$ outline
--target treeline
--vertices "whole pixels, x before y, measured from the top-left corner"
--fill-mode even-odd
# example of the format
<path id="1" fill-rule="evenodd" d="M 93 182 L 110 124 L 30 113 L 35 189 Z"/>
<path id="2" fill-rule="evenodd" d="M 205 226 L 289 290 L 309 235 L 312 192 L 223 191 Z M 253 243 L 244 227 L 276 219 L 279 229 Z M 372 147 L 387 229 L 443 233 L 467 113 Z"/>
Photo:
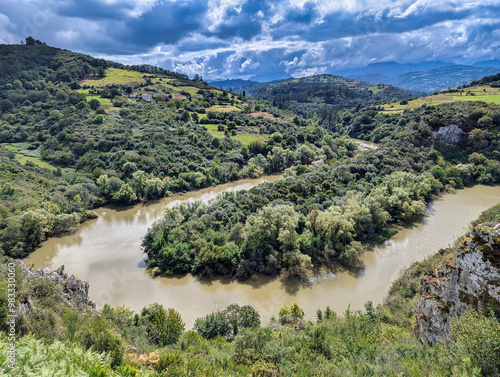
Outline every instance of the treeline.
<path id="1" fill-rule="evenodd" d="M 495 75 L 486 76 L 479 80 L 475 80 L 470 83 L 470 84 L 462 86 L 464 88 L 474 86 L 482 85 L 486 85 L 497 88 L 500 87 L 500 73 L 499 73 Z"/>

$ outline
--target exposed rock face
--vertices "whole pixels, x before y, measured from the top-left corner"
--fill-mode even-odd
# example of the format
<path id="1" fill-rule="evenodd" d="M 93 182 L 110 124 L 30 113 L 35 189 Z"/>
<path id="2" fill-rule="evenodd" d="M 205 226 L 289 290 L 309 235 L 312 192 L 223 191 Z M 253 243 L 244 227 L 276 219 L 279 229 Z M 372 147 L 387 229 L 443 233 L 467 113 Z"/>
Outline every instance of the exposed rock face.
<path id="1" fill-rule="evenodd" d="M 90 306 L 95 309 L 95 303 L 88 297 L 89 283 L 75 278 L 73 275 L 69 276 L 64 272 L 64 265 L 55 271 L 52 271 L 46 267 L 42 269 L 34 270 L 36 269 L 28 267 L 21 261 L 16 261 L 21 267 L 24 279 L 31 279 L 42 278 L 49 279 L 60 285 L 63 289 L 64 295 L 63 302 L 71 307 L 85 311 L 84 306 Z M 30 298 L 28 298 L 28 303 L 20 304 L 21 311 L 25 312 L 29 312 L 29 302 Z"/>
<path id="2" fill-rule="evenodd" d="M 417 324 L 416 333 L 421 342 L 425 344 L 433 344 L 439 341 L 447 341 L 450 327 L 451 320 L 464 314 L 469 308 L 474 307 L 481 311 L 488 311 L 492 309 L 500 315 L 500 224 L 481 224 L 474 228 L 468 237 L 463 240 L 457 249 L 457 253 L 453 259 L 444 262 L 432 275 L 428 275 L 422 278 L 420 284 L 420 296 L 415 311 Z"/>
<path id="3" fill-rule="evenodd" d="M 460 140 L 461 137 L 464 133 L 461 128 L 453 124 L 449 124 L 451 125 L 445 127 L 441 127 L 436 131 L 432 132 L 434 139 L 439 141 L 445 144 L 457 144 Z"/>

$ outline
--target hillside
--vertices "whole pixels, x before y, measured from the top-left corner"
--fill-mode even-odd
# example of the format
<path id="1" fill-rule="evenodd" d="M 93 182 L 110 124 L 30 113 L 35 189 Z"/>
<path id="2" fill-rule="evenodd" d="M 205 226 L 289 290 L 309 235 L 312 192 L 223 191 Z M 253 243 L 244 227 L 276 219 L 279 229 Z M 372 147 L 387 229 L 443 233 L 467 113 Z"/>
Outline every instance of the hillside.
<path id="1" fill-rule="evenodd" d="M 347 77 L 356 80 L 364 81 L 376 84 L 381 84 L 390 85 L 407 90 L 411 92 L 430 93 L 460 86 L 465 85 L 472 81 L 488 75 L 497 74 L 500 70 L 500 63 L 498 60 L 480 61 L 472 65 L 461 65 L 448 62 L 438 61 L 424 61 L 417 63 L 412 63 L 402 64 L 394 61 L 375 63 L 369 64 L 365 67 L 334 72 L 335 74 Z"/>
<path id="2" fill-rule="evenodd" d="M 328 132 L 297 118 L 293 114 L 259 105 L 227 92 L 211 87 L 202 80 L 189 80 L 187 76 L 149 66 L 134 66 L 130 67 L 43 45 L 1 45 L 0 67 L 12 66 L 0 82 L 0 166 L 2 173 L 0 177 L 0 253 L 15 257 L 24 257 L 48 237 L 63 232 L 94 216 L 91 209 L 109 203 L 124 205 L 160 198 L 178 192 L 188 191 L 248 177 L 257 177 L 265 173 L 279 172 L 294 163 L 295 157 L 304 151 L 316 153 L 321 146 L 321 140 Z M 287 154 L 287 162 L 264 167 L 263 161 L 272 150 Z"/>
<path id="3" fill-rule="evenodd" d="M 361 78 L 362 77 L 366 77 L 370 75 L 376 75 L 393 79 L 408 72 L 427 71 L 433 69 L 435 69 L 453 64 L 440 61 L 424 61 L 417 63 L 410 63 L 404 64 L 393 61 L 386 62 L 371 63 L 364 67 L 360 68 L 338 71 L 335 74 L 347 77 L 354 78 L 371 82 L 378 83 L 378 81 L 372 81 Z"/>
<path id="4" fill-rule="evenodd" d="M 469 66 L 446 66 L 440 68 L 422 72 L 412 72 L 402 75 L 395 79 L 390 81 L 390 84 L 407 89 L 430 93 L 437 90 L 444 90 L 450 88 L 455 88 L 459 86 L 467 84 L 484 76 L 495 74 L 499 72 L 500 68 L 473 67 Z"/>
<path id="5" fill-rule="evenodd" d="M 400 112 L 406 109 L 414 109 L 424 105 L 430 106 L 448 103 L 474 101 L 483 101 L 487 103 L 491 103 L 500 104 L 500 74 L 487 76 L 454 89 L 450 89 L 435 93 L 426 97 L 415 98 L 407 101 L 401 101 L 397 103 L 384 104 L 382 108 L 384 112 L 391 113 L 396 112 Z"/>
<path id="6" fill-rule="evenodd" d="M 412 97 L 412 93 L 390 86 L 374 86 L 366 82 L 330 75 L 319 75 L 307 77 L 275 81 L 252 86 L 248 91 L 253 97 L 259 100 L 266 100 L 279 108 L 291 109 L 296 113 L 304 117 L 309 118 L 320 111 L 323 105 L 342 107 L 353 107 L 359 104 L 371 104 L 375 101 L 390 101 L 396 98 L 400 100 Z"/>
<path id="7" fill-rule="evenodd" d="M 251 88 L 255 85 L 259 85 L 259 82 L 250 80 L 234 79 L 227 80 L 223 80 L 210 82 L 211 85 L 218 88 L 229 90 L 235 93 L 241 93 L 245 90 L 250 89 L 248 93 L 252 92 Z"/>

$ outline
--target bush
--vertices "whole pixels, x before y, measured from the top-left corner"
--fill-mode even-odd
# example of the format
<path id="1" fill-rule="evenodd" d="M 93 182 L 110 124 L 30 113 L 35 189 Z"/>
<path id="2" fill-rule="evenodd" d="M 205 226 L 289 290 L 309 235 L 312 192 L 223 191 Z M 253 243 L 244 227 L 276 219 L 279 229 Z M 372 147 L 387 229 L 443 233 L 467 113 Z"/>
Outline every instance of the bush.
<path id="1" fill-rule="evenodd" d="M 214 312 L 204 317 L 196 319 L 194 326 L 194 330 L 205 338 L 208 339 L 214 338 L 218 336 L 226 337 L 230 334 L 231 328 L 225 312 Z"/>
<path id="2" fill-rule="evenodd" d="M 458 359 L 470 356 L 473 366 L 480 367 L 482 376 L 498 376 L 500 372 L 500 325 L 497 318 L 491 317 L 486 317 L 474 311 L 470 311 L 459 318 L 451 321 L 450 337 L 456 341 L 451 344 L 451 349 Z"/>
<path id="3" fill-rule="evenodd" d="M 115 367 L 122 363 L 125 349 L 121 339 L 112 329 L 109 323 L 100 317 L 94 316 L 77 332 L 76 337 L 79 343 L 87 349 L 91 348 L 95 351 L 109 353 L 111 357 L 111 366 Z"/>
<path id="4" fill-rule="evenodd" d="M 162 305 L 155 303 L 143 308 L 141 315 L 147 331 L 150 342 L 157 345 L 162 346 L 173 344 L 175 344 L 185 329 L 185 325 L 181 318 L 180 314 L 172 308 L 165 310 Z"/>

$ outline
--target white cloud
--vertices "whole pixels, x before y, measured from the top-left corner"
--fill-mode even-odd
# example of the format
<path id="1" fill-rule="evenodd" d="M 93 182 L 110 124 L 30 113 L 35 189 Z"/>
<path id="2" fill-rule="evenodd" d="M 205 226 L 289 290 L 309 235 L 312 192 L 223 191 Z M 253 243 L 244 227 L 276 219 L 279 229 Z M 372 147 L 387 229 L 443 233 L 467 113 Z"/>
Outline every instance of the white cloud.
<path id="1" fill-rule="evenodd" d="M 12 24 L 9 18 L 9 17 L 2 13 L 0 13 L 0 43 L 4 44 L 8 44 L 17 43 L 19 42 L 14 34 L 10 32 L 11 29 L 13 25 Z"/>

